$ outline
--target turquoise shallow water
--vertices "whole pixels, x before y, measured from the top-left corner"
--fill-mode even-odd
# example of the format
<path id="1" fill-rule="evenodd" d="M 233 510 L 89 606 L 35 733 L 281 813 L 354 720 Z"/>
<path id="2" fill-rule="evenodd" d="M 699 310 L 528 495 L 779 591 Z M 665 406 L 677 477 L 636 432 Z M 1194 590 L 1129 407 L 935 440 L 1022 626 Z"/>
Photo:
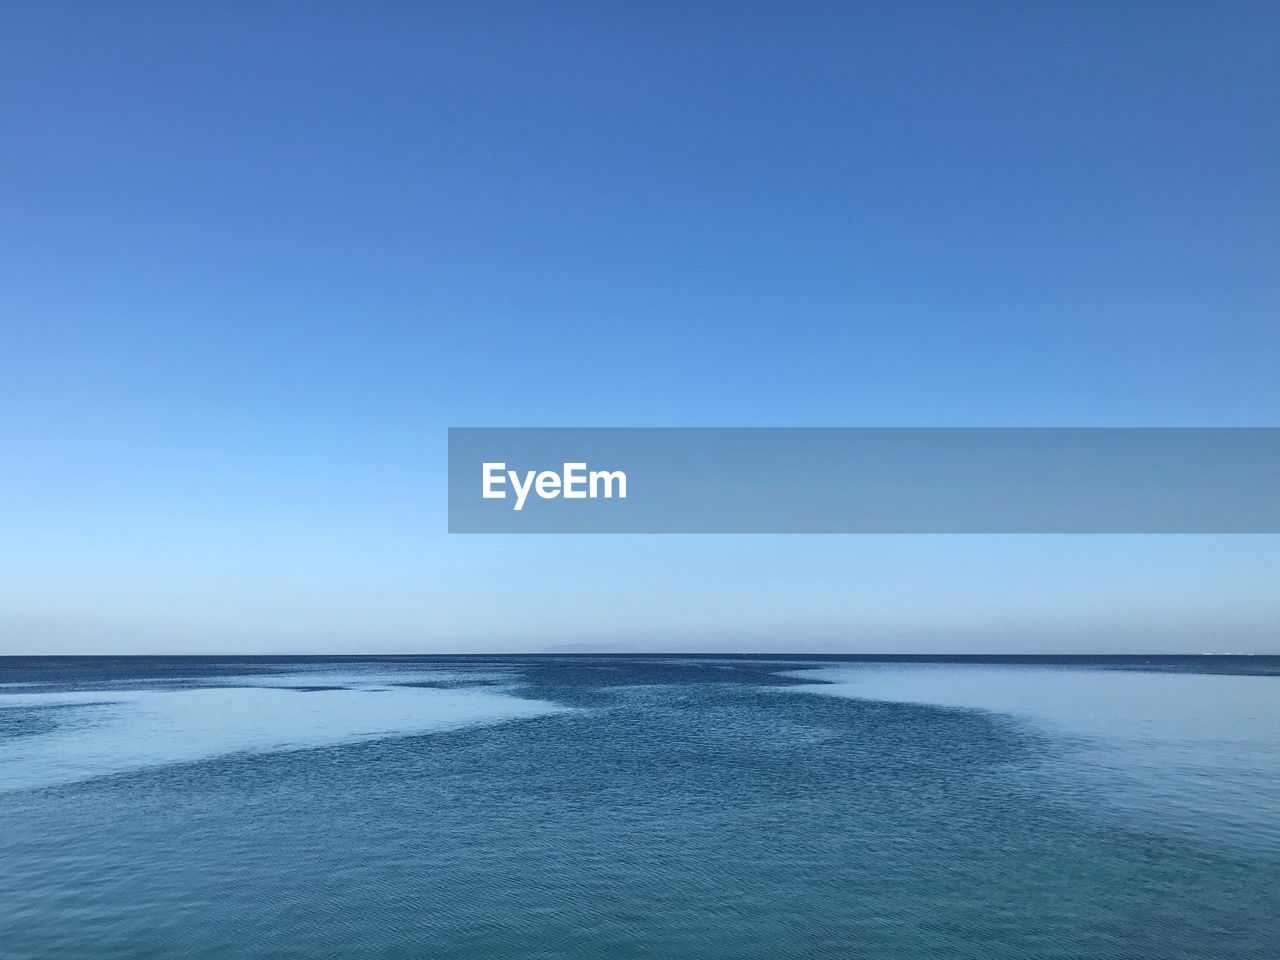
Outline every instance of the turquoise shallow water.
<path id="1" fill-rule="evenodd" d="M 1280 932 L 1280 658 L 1184 658 L 937 663 L 765 658 L 560 657 L 556 658 L 224 659 L 5 659 L 0 670 L 0 957 L 715 958 L 1275 958 Z"/>

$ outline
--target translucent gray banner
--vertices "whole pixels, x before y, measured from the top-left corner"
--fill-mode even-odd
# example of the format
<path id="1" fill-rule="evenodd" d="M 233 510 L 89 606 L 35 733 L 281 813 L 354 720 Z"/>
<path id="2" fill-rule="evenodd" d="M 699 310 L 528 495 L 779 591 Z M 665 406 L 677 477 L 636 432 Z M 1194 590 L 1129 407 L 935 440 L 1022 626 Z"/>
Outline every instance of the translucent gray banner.
<path id="1" fill-rule="evenodd" d="M 1280 533 L 1280 428 L 454 428 L 449 431 L 449 531 L 455 533 Z"/>

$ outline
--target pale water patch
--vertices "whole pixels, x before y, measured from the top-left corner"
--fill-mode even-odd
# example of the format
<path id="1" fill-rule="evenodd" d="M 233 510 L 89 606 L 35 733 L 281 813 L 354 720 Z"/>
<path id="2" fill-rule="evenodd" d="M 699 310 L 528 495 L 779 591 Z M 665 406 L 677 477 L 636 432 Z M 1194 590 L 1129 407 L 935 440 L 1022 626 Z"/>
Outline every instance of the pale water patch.
<path id="1" fill-rule="evenodd" d="M 10 731 L 26 723 L 33 731 L 0 739 L 0 791 L 44 787 L 153 767 L 203 760 L 235 753 L 268 753 L 449 730 L 475 725 L 542 716 L 568 709 L 548 702 L 519 698 L 491 688 L 438 689 L 374 684 L 336 689 L 296 690 L 316 683 L 316 675 L 307 675 L 306 681 L 272 686 L 214 686 L 175 690 L 87 691 L 11 694 L 0 696 L 0 719 Z"/>
<path id="2" fill-rule="evenodd" d="M 1051 766 L 1052 784 L 1066 798 L 1139 813 L 1145 825 L 1224 840 L 1256 850 L 1280 851 L 1280 677 L 1011 665 L 865 664 L 796 671 L 790 675 L 828 682 L 791 689 L 843 697 L 985 711 L 1019 718 L 1060 739 L 1064 749 Z"/>

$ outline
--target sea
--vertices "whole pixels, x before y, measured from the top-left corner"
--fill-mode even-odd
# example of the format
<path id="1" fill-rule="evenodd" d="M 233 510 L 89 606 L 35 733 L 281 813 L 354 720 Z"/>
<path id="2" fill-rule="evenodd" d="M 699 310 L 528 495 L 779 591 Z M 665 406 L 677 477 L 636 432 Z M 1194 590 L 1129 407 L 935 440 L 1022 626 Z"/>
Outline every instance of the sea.
<path id="1" fill-rule="evenodd" d="M 893 657 L 584 655 L 580 656 L 0 658 L 0 958 L 369 958 L 561 960 L 848 958 L 852 960 L 1158 960 L 1280 957 L 1280 657 Z"/>

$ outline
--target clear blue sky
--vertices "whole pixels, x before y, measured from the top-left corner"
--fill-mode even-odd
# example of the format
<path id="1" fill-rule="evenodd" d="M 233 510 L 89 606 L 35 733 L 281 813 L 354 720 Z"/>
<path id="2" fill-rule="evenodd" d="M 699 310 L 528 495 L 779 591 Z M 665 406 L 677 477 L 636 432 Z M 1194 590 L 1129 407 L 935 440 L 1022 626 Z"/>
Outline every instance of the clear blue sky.
<path id="1" fill-rule="evenodd" d="M 514 650 L 605 642 L 656 649 L 1041 650 L 1280 650 L 1280 541 L 1273 537 L 469 538 L 445 535 L 445 428 L 450 425 L 1280 425 L 1280 7 L 1272 3 L 686 3 L 9 3 L 0 6 L 0 652 Z"/>

